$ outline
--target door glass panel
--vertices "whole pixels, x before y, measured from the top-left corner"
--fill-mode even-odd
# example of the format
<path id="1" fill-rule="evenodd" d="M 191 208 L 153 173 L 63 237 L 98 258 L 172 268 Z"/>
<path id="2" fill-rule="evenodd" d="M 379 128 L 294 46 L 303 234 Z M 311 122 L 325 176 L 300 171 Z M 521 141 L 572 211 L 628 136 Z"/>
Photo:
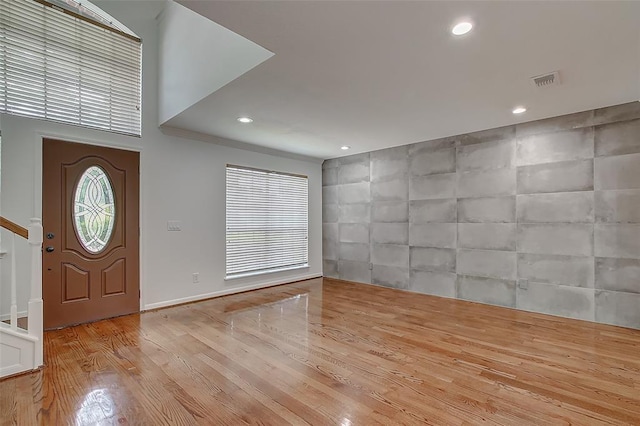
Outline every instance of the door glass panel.
<path id="1" fill-rule="evenodd" d="M 104 170 L 98 166 L 91 166 L 81 176 L 75 190 L 73 215 L 76 232 L 81 243 L 86 250 L 92 253 L 99 253 L 106 247 L 113 233 L 115 218 L 115 211 L 114 192 L 110 181 Z"/>

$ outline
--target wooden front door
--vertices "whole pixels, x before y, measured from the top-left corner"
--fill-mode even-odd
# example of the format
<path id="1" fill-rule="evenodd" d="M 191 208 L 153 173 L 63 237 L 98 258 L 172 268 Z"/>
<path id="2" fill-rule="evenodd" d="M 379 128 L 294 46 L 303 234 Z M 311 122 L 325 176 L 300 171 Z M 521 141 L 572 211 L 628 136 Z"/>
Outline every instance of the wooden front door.
<path id="1" fill-rule="evenodd" d="M 44 325 L 46 330 L 138 312 L 139 308 L 139 153 L 49 139 L 43 140 L 43 223 L 44 233 L 43 256 L 43 279 Z"/>

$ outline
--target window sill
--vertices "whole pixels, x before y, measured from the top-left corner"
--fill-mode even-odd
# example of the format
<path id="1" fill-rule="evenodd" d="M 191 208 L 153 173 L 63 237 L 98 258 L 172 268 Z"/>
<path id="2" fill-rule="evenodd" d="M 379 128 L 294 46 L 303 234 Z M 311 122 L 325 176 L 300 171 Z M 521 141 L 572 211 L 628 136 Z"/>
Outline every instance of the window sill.
<path id="1" fill-rule="evenodd" d="M 249 277 L 269 274 L 287 271 L 302 269 L 308 269 L 310 265 L 306 264 L 304 265 L 281 268 L 262 271 L 251 272 L 228 275 L 224 279 L 225 281 Z"/>

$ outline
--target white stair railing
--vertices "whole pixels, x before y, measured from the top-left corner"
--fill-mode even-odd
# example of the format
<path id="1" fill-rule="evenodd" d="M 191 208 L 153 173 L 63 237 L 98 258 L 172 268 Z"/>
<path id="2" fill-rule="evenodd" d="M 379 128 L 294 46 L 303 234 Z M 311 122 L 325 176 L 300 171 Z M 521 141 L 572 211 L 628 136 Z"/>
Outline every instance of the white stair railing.
<path id="1" fill-rule="evenodd" d="M 11 235 L 11 239 L 10 248 L 11 252 L 10 256 L 11 262 L 10 269 L 11 267 L 10 284 L 11 297 L 10 316 L 10 324 L 12 329 L 15 330 L 17 329 L 17 290 L 16 267 L 16 253 L 15 236 L 16 234 L 12 232 Z"/>
<path id="2" fill-rule="evenodd" d="M 35 369 L 43 366 L 43 311 L 42 288 L 42 254 L 43 232 L 41 220 L 37 218 L 31 219 L 28 229 L 22 227 L 0 216 L 0 227 L 10 230 L 10 253 L 11 263 L 10 288 L 11 300 L 9 325 L 0 323 L 0 346 L 6 345 L 13 349 L 18 349 L 20 355 L 9 360 L 0 360 L 0 377 Z M 29 297 L 26 329 L 18 328 L 18 317 L 17 294 L 18 287 L 16 253 L 16 235 L 27 239 L 30 250 L 30 260 Z"/>
<path id="3" fill-rule="evenodd" d="M 31 251 L 31 258 L 30 297 L 28 305 L 28 333 L 38 338 L 40 343 L 35 347 L 34 357 L 34 367 L 37 368 L 43 365 L 43 311 L 42 288 L 42 257 L 43 229 L 40 218 L 31 218 L 29 227 L 28 240 Z"/>

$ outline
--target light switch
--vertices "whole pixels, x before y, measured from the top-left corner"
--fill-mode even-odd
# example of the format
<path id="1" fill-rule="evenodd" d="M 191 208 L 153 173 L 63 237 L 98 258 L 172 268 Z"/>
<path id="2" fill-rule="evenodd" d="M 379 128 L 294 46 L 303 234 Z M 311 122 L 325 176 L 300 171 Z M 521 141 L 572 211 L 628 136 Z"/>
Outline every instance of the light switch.
<path id="1" fill-rule="evenodd" d="M 168 221 L 167 224 L 167 230 L 170 231 L 181 231 L 181 222 L 179 221 Z"/>

